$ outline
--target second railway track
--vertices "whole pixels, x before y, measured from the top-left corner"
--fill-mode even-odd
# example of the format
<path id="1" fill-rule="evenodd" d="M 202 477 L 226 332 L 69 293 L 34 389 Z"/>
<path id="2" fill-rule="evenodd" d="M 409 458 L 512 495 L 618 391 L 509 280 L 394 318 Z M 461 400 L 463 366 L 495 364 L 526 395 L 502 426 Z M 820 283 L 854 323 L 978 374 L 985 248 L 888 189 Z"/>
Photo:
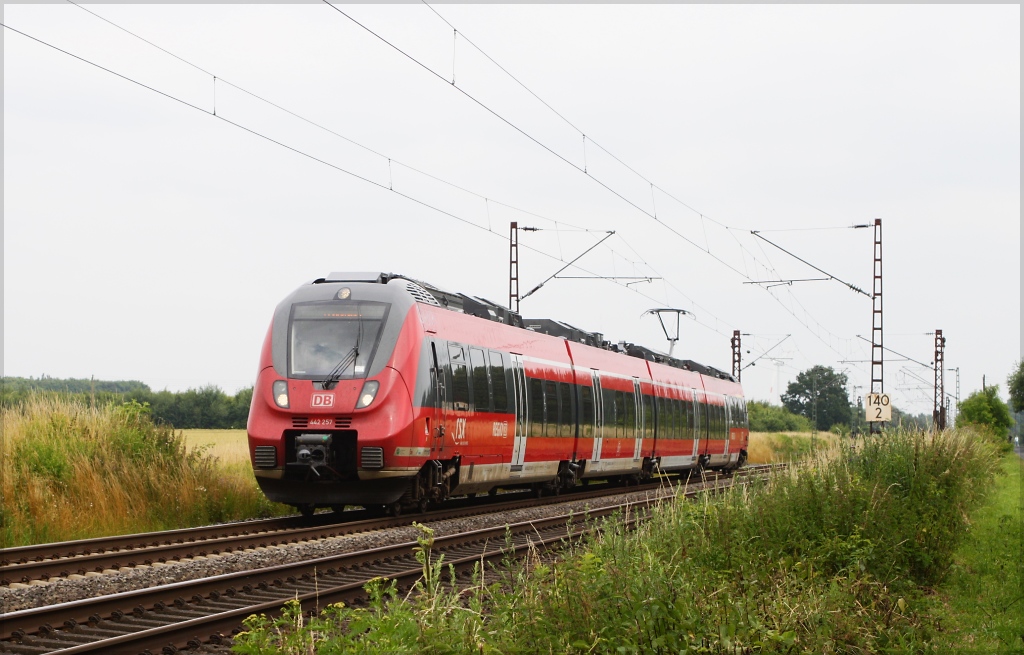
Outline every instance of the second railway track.
<path id="1" fill-rule="evenodd" d="M 371 512 L 358 511 L 319 514 L 309 519 L 294 517 L 242 522 L 161 532 L 109 537 L 4 549 L 0 558 L 0 585 L 26 585 L 63 578 L 96 575 L 147 566 L 158 566 L 199 557 L 216 557 L 250 549 L 342 536 L 353 533 L 409 525 L 409 517 L 371 518 Z M 439 509 L 415 516 L 433 521 L 470 516 L 477 513 L 536 506 L 568 499 L 583 499 L 599 497 L 623 488 L 597 484 L 591 489 L 583 488 L 572 494 L 558 497 L 534 498 L 526 492 L 503 494 L 483 503 L 453 502 Z M 647 484 L 638 488 L 653 488 L 658 484 Z M 757 471 L 757 467 L 749 467 L 747 471 Z"/>
<path id="2" fill-rule="evenodd" d="M 3 618 L 0 654 L 24 655 L 54 652 L 71 654 L 93 652 L 133 654 L 153 649 L 174 652 L 178 648 L 225 638 L 248 614 L 277 611 L 285 601 L 297 597 L 307 610 L 341 600 L 357 603 L 366 580 L 382 575 L 408 588 L 423 572 L 413 557 L 416 542 L 407 538 L 396 543 L 315 558 L 100 596 L 6 613 Z M 434 550 L 445 553 L 446 561 L 459 567 L 507 556 L 506 530 L 513 550 L 548 547 L 584 530 L 581 522 L 567 530 L 569 514 L 563 514 L 482 528 L 463 529 L 435 539 Z M 631 493 L 632 499 L 586 510 L 592 519 L 627 509 L 633 520 L 649 505 L 675 493 L 675 489 L 620 489 L 602 489 L 602 493 Z M 476 514 L 484 509 L 508 515 L 514 505 L 528 505 L 525 500 L 475 507 Z M 719 486 L 713 478 L 705 483 L 689 483 L 688 496 Z M 569 502 L 593 500 L 597 492 L 559 497 L 558 501 Z M 452 519 L 446 511 L 419 516 L 424 523 Z M 397 519 L 382 519 L 377 531 Z M 311 531 L 339 526 L 313 526 Z M 470 507 L 453 512 L 471 513 Z M 752 468 L 745 475 L 757 473 L 760 469 Z"/>

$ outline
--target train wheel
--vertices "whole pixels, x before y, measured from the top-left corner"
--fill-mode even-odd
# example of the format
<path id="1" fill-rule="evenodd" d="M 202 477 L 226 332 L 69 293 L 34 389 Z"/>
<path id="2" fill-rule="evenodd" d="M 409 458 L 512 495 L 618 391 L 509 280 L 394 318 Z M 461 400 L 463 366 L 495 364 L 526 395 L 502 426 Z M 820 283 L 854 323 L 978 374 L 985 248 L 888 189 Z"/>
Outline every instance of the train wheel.
<path id="1" fill-rule="evenodd" d="M 419 513 L 425 513 L 429 508 L 429 502 L 427 498 L 423 498 L 418 502 L 418 506 L 417 506 Z"/>
<path id="2" fill-rule="evenodd" d="M 402 511 L 402 507 L 401 502 L 397 501 L 386 506 L 386 513 L 392 517 L 396 517 L 400 516 Z"/>
<path id="3" fill-rule="evenodd" d="M 315 506 L 311 504 L 302 505 L 296 506 L 302 517 L 307 519 L 312 517 L 315 511 Z"/>
<path id="4" fill-rule="evenodd" d="M 332 505 L 331 508 L 332 512 L 336 514 L 340 514 L 344 511 L 346 506 L 344 505 Z"/>

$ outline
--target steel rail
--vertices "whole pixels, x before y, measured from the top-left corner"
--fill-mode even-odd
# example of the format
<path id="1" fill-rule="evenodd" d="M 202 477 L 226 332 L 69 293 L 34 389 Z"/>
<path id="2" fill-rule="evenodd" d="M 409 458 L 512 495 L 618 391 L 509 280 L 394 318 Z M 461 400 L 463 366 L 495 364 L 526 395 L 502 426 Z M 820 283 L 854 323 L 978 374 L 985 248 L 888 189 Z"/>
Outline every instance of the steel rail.
<path id="1" fill-rule="evenodd" d="M 246 615 L 278 608 L 288 599 L 298 597 L 306 602 L 315 597 L 325 603 L 337 593 L 349 599 L 360 597 L 364 582 L 380 575 L 393 579 L 422 575 L 422 570 L 412 557 L 419 546 L 415 541 L 296 563 L 137 590 L 91 599 L 8 613 L 2 617 L 2 633 L 9 636 L 0 646 L 10 653 L 49 652 L 73 653 L 96 652 L 139 652 L 141 639 L 152 645 L 155 638 L 181 644 L 195 639 L 195 631 L 225 631 L 237 626 Z M 565 529 L 574 515 L 564 514 L 554 517 L 522 522 L 509 526 L 486 528 L 435 539 L 431 551 L 451 554 L 445 559 L 454 564 L 507 555 L 506 550 L 493 544 L 505 544 L 507 534 L 514 544 L 537 536 L 543 542 L 545 531 L 555 531 L 554 542 L 579 533 Z M 687 496 L 726 488 L 717 479 L 688 485 L 667 485 L 653 496 L 588 511 L 590 520 L 623 511 L 635 514 L 682 491 Z M 133 627 L 135 636 L 105 634 Z M 72 643 L 93 638 L 99 634 L 108 638 L 90 643 Z M 161 620 L 172 619 L 172 625 L 152 625 Z M 193 616 L 198 612 L 207 612 L 207 617 Z M 230 607 L 242 601 L 245 607 Z M 345 574 L 355 579 L 338 579 Z M 64 630 L 51 627 L 64 624 Z M 753 469 L 749 475 L 764 469 Z"/>
<path id="2" fill-rule="evenodd" d="M 319 514 L 310 519 L 296 517 L 232 523 L 194 528 L 72 541 L 5 549 L 0 567 L 0 581 L 7 585 L 13 582 L 28 583 L 32 581 L 130 568 L 230 553 L 254 548 L 342 536 L 348 534 L 408 525 L 409 517 L 365 518 L 370 512 L 355 510 L 344 514 L 352 514 L 351 520 L 337 523 L 335 514 Z M 425 520 L 446 520 L 499 509 L 517 509 L 573 500 L 582 500 L 620 492 L 622 487 L 601 484 L 555 497 L 521 499 L 530 492 L 516 492 L 471 502 L 457 501 L 418 516 Z M 639 485 L 637 489 L 657 487 L 658 481 Z M 740 473 L 757 472 L 758 467 L 749 467 Z"/>

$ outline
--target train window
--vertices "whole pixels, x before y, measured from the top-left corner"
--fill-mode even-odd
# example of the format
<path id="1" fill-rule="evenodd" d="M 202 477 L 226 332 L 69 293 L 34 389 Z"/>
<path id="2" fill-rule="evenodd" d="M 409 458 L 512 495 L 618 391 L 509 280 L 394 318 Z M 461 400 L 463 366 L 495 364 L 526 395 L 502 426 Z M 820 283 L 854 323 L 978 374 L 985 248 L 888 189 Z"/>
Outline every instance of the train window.
<path id="1" fill-rule="evenodd" d="M 649 395 L 642 395 L 644 420 L 643 421 L 643 438 L 649 439 L 654 437 L 654 398 Z"/>
<path id="2" fill-rule="evenodd" d="M 667 416 L 666 418 L 669 426 L 669 438 L 679 438 L 680 428 L 678 422 L 678 411 L 676 405 L 678 401 L 671 398 L 665 398 L 665 412 Z"/>
<path id="3" fill-rule="evenodd" d="M 666 437 L 665 430 L 664 398 L 660 397 L 654 397 L 654 404 L 656 408 L 656 437 L 661 439 Z"/>
<path id="4" fill-rule="evenodd" d="M 665 419 L 668 429 L 665 435 L 671 439 L 679 439 L 679 409 L 676 405 L 680 402 L 674 398 L 665 398 Z"/>
<path id="5" fill-rule="evenodd" d="M 453 344 L 449 344 L 449 357 L 452 374 L 452 399 L 456 410 L 468 410 L 470 399 L 469 379 L 465 354 L 463 347 Z"/>
<path id="6" fill-rule="evenodd" d="M 685 437 L 684 418 L 684 413 L 683 402 L 678 399 L 673 399 L 670 401 L 673 418 L 674 431 L 673 438 L 680 439 Z"/>
<path id="7" fill-rule="evenodd" d="M 616 409 L 616 393 L 613 389 L 601 388 L 602 397 L 603 419 L 601 437 L 616 438 L 616 420 L 617 414 Z"/>
<path id="8" fill-rule="evenodd" d="M 707 438 L 707 423 L 708 419 L 707 408 L 702 399 L 698 395 L 694 401 L 695 430 L 698 438 L 703 439 Z"/>
<path id="9" fill-rule="evenodd" d="M 623 432 L 622 437 L 628 439 L 633 439 L 636 435 L 636 427 L 637 423 L 635 397 L 633 393 L 626 392 L 622 393 L 624 409 L 623 426 Z"/>
<path id="10" fill-rule="evenodd" d="M 495 352 L 489 352 L 490 368 L 493 397 L 493 407 L 494 411 L 504 413 L 509 411 L 508 402 L 507 385 L 505 368 L 501 353 Z"/>
<path id="11" fill-rule="evenodd" d="M 580 428 L 579 436 L 582 438 L 594 438 L 595 411 L 593 389 L 588 386 L 579 386 L 580 404 L 579 420 Z"/>
<path id="12" fill-rule="evenodd" d="M 531 436 L 542 436 L 545 434 L 544 427 L 545 414 L 543 384 L 542 380 L 534 378 L 529 378 L 529 417 L 531 425 L 528 434 Z"/>
<path id="13" fill-rule="evenodd" d="M 288 330 L 287 366 L 290 376 L 307 379 L 366 377 L 391 305 L 378 302 L 350 301 L 297 303 L 292 306 Z"/>
<path id="14" fill-rule="evenodd" d="M 576 413 L 574 385 L 570 383 L 560 383 L 559 388 L 561 414 L 562 436 L 567 437 L 574 437 L 576 433 L 575 427 L 576 423 Z"/>
<path id="15" fill-rule="evenodd" d="M 559 406 L 558 405 L 557 382 L 547 380 L 543 382 L 545 401 L 545 436 L 553 437 L 558 435 Z"/>
<path id="16" fill-rule="evenodd" d="M 486 412 L 491 411 L 490 393 L 486 361 L 482 350 L 475 348 L 470 348 L 469 351 L 472 368 L 473 387 L 473 400 L 475 411 Z"/>
<path id="17" fill-rule="evenodd" d="M 626 421 L 626 404 L 624 392 L 618 391 L 613 391 L 614 404 L 615 408 L 614 433 L 614 438 L 623 438 Z"/>

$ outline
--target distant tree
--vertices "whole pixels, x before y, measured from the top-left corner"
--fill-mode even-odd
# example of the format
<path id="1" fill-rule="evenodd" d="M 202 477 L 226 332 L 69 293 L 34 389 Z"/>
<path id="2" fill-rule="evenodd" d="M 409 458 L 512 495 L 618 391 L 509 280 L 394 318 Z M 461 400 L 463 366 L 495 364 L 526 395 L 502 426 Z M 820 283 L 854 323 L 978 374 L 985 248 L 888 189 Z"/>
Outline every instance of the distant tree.
<path id="1" fill-rule="evenodd" d="M 120 405 L 132 401 L 148 406 L 152 421 L 180 429 L 203 428 L 245 428 L 253 392 L 251 387 L 241 390 L 234 396 L 228 396 L 217 387 L 211 385 L 178 393 L 165 390 L 154 393 L 147 385 L 137 381 L 110 381 L 87 379 L 58 379 L 43 375 L 39 378 L 3 377 L 0 381 L 0 405 L 7 407 L 18 405 L 34 394 L 46 394 L 76 398 L 92 406 L 101 407 L 110 404 Z"/>
<path id="2" fill-rule="evenodd" d="M 845 374 L 837 372 L 830 367 L 818 365 L 798 374 L 797 379 L 788 385 L 786 394 L 780 396 L 784 406 L 792 412 L 808 418 L 820 430 L 827 430 L 837 424 L 849 425 L 851 418 L 851 408 L 847 387 L 848 378 Z"/>
<path id="3" fill-rule="evenodd" d="M 889 423 L 889 425 L 921 430 L 927 430 L 931 428 L 932 422 L 932 418 L 931 414 L 921 413 L 913 415 L 903 411 L 894 405 L 892 405 L 892 419 Z"/>
<path id="4" fill-rule="evenodd" d="M 747 406 L 750 431 L 762 432 L 811 431 L 811 421 L 805 417 L 795 414 L 784 407 L 758 401 L 748 401 Z"/>
<path id="5" fill-rule="evenodd" d="M 1024 411 L 1024 360 L 1020 360 L 1017 364 L 1015 369 L 1008 377 L 1007 381 L 1010 400 L 1010 404 L 1012 411 L 1016 413 Z"/>
<path id="6" fill-rule="evenodd" d="M 239 390 L 232 399 L 230 417 L 230 427 L 236 429 L 246 428 L 248 416 L 253 394 L 253 386 Z"/>
<path id="7" fill-rule="evenodd" d="M 993 385 L 971 394 L 960 405 L 960 409 L 956 421 L 957 428 L 970 424 L 984 426 L 990 429 L 999 437 L 1005 440 L 1008 436 L 1010 427 L 1013 423 L 1008 406 L 998 397 L 998 385 Z"/>

